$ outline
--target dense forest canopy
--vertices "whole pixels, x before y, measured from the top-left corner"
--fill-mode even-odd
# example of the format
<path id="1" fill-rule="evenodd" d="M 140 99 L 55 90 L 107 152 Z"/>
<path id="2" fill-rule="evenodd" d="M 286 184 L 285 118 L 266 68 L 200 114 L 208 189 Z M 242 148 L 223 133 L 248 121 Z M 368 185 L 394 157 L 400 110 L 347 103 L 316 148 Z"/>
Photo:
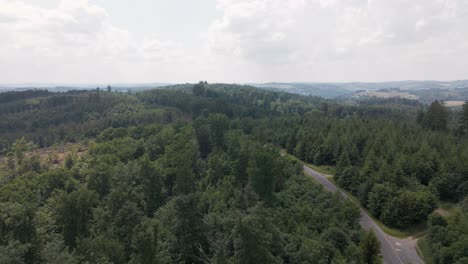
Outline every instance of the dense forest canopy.
<path id="1" fill-rule="evenodd" d="M 99 90 L 58 93 L 38 90 L 0 93 L 0 263 L 379 263 L 378 243 L 372 233 L 364 233 L 358 225 L 359 212 L 355 205 L 329 193 L 303 176 L 300 163 L 282 154 L 283 150 L 306 162 L 333 166 L 336 171 L 334 179 L 338 185 L 355 195 L 371 214 L 387 225 L 402 228 L 428 221 L 427 242 L 433 250 L 434 263 L 461 263 L 468 258 L 467 210 L 468 176 L 468 103 L 461 112 L 451 112 L 439 101 L 426 108 L 414 103 L 389 100 L 350 106 L 322 98 L 261 90 L 254 87 L 200 82 L 131 94 Z M 62 162 L 53 163 L 37 154 L 37 149 L 71 143 L 87 151 L 68 150 Z M 433 212 L 441 201 L 461 204 L 454 213 L 445 218 Z"/>

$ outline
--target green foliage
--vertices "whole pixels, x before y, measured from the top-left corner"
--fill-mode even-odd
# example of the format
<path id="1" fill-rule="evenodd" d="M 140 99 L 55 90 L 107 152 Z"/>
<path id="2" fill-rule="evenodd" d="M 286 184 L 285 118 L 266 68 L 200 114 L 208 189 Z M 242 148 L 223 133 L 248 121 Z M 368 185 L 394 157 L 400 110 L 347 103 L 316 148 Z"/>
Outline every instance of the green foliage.
<path id="1" fill-rule="evenodd" d="M 253 151 L 250 157 L 248 166 L 247 171 L 249 178 L 249 182 L 253 189 L 260 197 L 262 199 L 268 202 L 272 200 L 274 188 L 274 184 L 275 174 L 277 174 L 277 168 L 274 167 L 274 156 L 269 151 L 259 148 Z"/>
<path id="2" fill-rule="evenodd" d="M 281 148 L 306 161 L 336 167 L 335 181 L 360 199 L 373 215 L 390 225 L 402 227 L 425 221 L 439 200 L 464 201 L 459 208 L 467 208 L 468 176 L 468 141 L 461 133 L 451 134 L 444 126 L 444 104 L 431 106 L 421 117 L 422 127 L 414 123 L 417 106 L 392 104 L 379 105 L 363 102 L 361 106 L 348 106 L 324 99 L 262 90 L 249 87 L 201 82 L 195 85 L 181 85 L 133 94 L 112 93 L 100 90 L 59 93 L 31 91 L 0 94 L 0 257 L 2 263 L 380 263 L 379 246 L 372 232 L 360 235 L 359 210 L 350 202 L 329 193 L 303 176 L 301 164 L 282 156 Z M 461 263 L 466 257 L 466 212 L 461 210 L 445 219 L 434 215 L 430 217 L 428 239 L 439 263 Z M 63 164 L 52 164 L 33 153 L 35 148 L 88 139 L 89 150 L 84 154 L 65 153 Z"/>
<path id="3" fill-rule="evenodd" d="M 34 211 L 30 206 L 22 205 L 18 203 L 14 202 L 8 202 L 6 203 L 0 203 L 0 244 L 4 245 L 8 245 L 12 241 L 16 241 L 23 244 L 27 244 L 32 242 L 35 238 L 36 234 L 33 221 L 34 215 Z"/>
<path id="4" fill-rule="evenodd" d="M 434 195 L 426 191 L 420 191 L 416 192 L 408 191 L 404 191 L 389 201 L 382 211 L 381 218 L 385 224 L 400 227 L 410 226 L 423 221 L 427 219 L 427 216 L 436 208 L 436 199 Z"/>
<path id="5" fill-rule="evenodd" d="M 436 101 L 432 102 L 428 109 L 426 113 L 422 113 L 420 117 L 418 119 L 422 125 L 423 126 L 432 130 L 447 130 L 448 120 L 448 111 L 443 103 L 440 102 L 436 100 Z"/>
<path id="6" fill-rule="evenodd" d="M 54 200 L 56 211 L 56 218 L 57 224 L 61 227 L 64 239 L 66 245 L 72 248 L 76 246 L 77 239 L 83 237 L 89 236 L 91 215 L 91 209 L 97 205 L 97 196 L 94 192 L 84 189 L 81 189 L 68 193 L 63 192 L 57 195 Z"/>
<path id="7" fill-rule="evenodd" d="M 307 162 L 322 165 L 336 166 L 335 180 L 339 185 L 359 198 L 363 206 L 368 207 L 372 214 L 387 224 L 400 227 L 405 227 L 425 221 L 434 208 L 438 198 L 444 200 L 459 201 L 467 194 L 466 181 L 463 175 L 467 175 L 468 154 L 466 150 L 468 145 L 467 138 L 457 136 L 446 131 L 434 132 L 430 129 L 422 128 L 414 123 L 412 119 L 400 114 L 400 120 L 394 120 L 388 112 L 379 113 L 375 108 L 363 107 L 358 110 L 342 107 L 339 111 L 332 106 L 327 108 L 327 115 L 315 111 L 299 116 L 288 115 L 275 118 L 264 119 L 251 134 L 260 142 L 275 144 Z M 363 117 L 361 111 L 367 111 Z"/>
<path id="8" fill-rule="evenodd" d="M 176 198 L 174 202 L 175 216 L 175 222 L 172 231 L 175 237 L 175 239 L 169 249 L 177 255 L 177 262 L 181 261 L 187 263 L 200 263 L 206 257 L 205 254 L 209 254 L 206 239 L 204 234 L 205 230 L 203 220 L 203 215 L 198 205 L 199 199 L 196 194 L 191 194 L 187 195 L 182 195 Z"/>
<path id="9" fill-rule="evenodd" d="M 132 252 L 129 263 L 135 264 L 140 263 L 147 263 L 154 264 L 161 263 L 160 258 L 158 244 L 158 224 L 153 220 L 147 219 L 149 220 L 144 221 L 135 229 L 134 234 L 132 241 Z"/>
<path id="10" fill-rule="evenodd" d="M 195 180 L 197 167 L 197 163 L 199 155 L 197 143 L 195 139 L 195 136 L 191 127 L 183 127 L 180 132 L 175 136 L 173 141 L 166 147 L 166 151 L 164 157 L 162 157 L 162 163 L 165 173 L 165 184 L 170 196 L 174 193 L 179 194 L 187 194 L 195 190 Z"/>
<path id="11" fill-rule="evenodd" d="M 25 255 L 27 255 L 27 253 L 30 247 L 30 245 L 26 244 L 21 244 L 20 242 L 12 240 L 9 244 L 5 245 L 0 245 L 0 263 L 22 264 L 26 262 Z"/>
<path id="12" fill-rule="evenodd" d="M 207 121 L 209 125 L 210 135 L 210 142 L 211 140 L 213 146 L 216 147 L 223 147 L 224 141 L 224 134 L 229 128 L 229 119 L 223 114 L 210 114 L 208 117 Z"/>
<path id="13" fill-rule="evenodd" d="M 193 89 L 193 94 L 197 96 L 201 96 L 205 95 L 206 92 L 205 83 L 204 84 L 201 80 L 199 83 L 194 85 L 192 91 Z"/>
<path id="14" fill-rule="evenodd" d="M 462 107 L 462 111 L 460 112 L 459 123 L 459 128 L 463 134 L 468 132 L 468 102 L 465 102 Z"/>
<path id="15" fill-rule="evenodd" d="M 101 235 L 98 235 L 92 238 L 84 238 L 79 240 L 77 244 L 77 251 L 81 257 L 81 261 L 85 261 L 91 263 L 109 263 L 107 262 L 116 263 L 125 263 L 125 259 L 124 250 L 123 246 L 116 240 L 107 238 Z"/>
<path id="16" fill-rule="evenodd" d="M 24 137 L 22 137 L 14 142 L 11 150 L 15 157 L 18 165 L 21 165 L 22 162 L 25 157 L 24 155 L 26 151 L 30 151 L 34 146 L 35 145 L 31 142 L 27 142 Z"/>
<path id="17" fill-rule="evenodd" d="M 137 124 L 144 124 L 175 119 L 178 115 L 177 111 L 166 109 L 146 106 L 140 103 L 134 96 L 120 93 L 102 93 L 95 91 L 70 91 L 63 93 L 54 93 L 38 90 L 30 90 L 32 91 L 0 93 L 0 100 L 0 115 L 0 153 L 6 152 L 16 140 L 25 137 L 26 141 L 32 141 L 40 147 L 44 147 L 63 142 L 75 142 L 87 138 L 94 138 L 103 130 L 109 127 L 127 127 Z M 31 104 L 30 98 L 34 98 L 34 104 Z"/>
<path id="18" fill-rule="evenodd" d="M 164 200 L 162 189 L 163 185 L 161 176 L 158 170 L 154 164 L 150 161 L 148 156 L 146 155 L 139 160 L 140 170 L 138 176 L 136 179 L 141 187 L 141 193 L 143 197 L 145 204 L 145 211 L 148 216 L 152 216 L 155 211 L 161 206 Z"/>
<path id="19" fill-rule="evenodd" d="M 98 194 L 101 199 L 108 195 L 111 189 L 111 184 L 112 180 L 111 178 L 113 173 L 111 165 L 101 162 L 92 167 L 93 169 L 86 173 L 87 183 L 87 188 L 94 191 Z"/>
<path id="20" fill-rule="evenodd" d="M 234 258 L 235 263 L 243 264 L 244 263 L 248 264 L 277 263 L 281 262 L 279 258 L 275 257 L 275 251 L 282 247 L 279 237 L 279 233 L 268 219 L 265 211 L 260 207 L 253 207 L 246 211 L 246 215 L 240 215 L 234 229 L 234 247 L 236 252 Z"/>
<path id="21" fill-rule="evenodd" d="M 370 212 L 375 216 L 380 218 L 382 213 L 382 212 L 386 211 L 389 206 L 389 197 L 394 197 L 397 192 L 395 187 L 388 184 L 377 184 L 373 186 L 373 187 L 369 195 L 367 207 L 368 207 Z"/>
<path id="22" fill-rule="evenodd" d="M 365 232 L 361 241 L 360 246 L 361 259 L 362 263 L 371 264 L 375 264 L 382 263 L 381 257 L 380 254 L 380 244 L 372 230 Z"/>
<path id="23" fill-rule="evenodd" d="M 451 263 L 464 263 L 468 258 L 468 211 L 464 210 L 461 208 L 457 208 L 445 218 L 436 213 L 431 215 L 429 223 L 429 229 L 424 239 L 428 243 L 432 262 L 436 264 Z"/>

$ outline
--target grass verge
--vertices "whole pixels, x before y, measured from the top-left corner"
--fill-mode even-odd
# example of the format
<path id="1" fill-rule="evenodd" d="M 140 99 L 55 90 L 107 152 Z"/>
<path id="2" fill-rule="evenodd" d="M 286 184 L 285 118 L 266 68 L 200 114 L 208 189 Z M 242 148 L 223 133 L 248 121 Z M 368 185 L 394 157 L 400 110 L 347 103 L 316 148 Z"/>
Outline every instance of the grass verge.
<path id="1" fill-rule="evenodd" d="M 360 202 L 357 197 L 356 197 L 349 192 L 338 186 L 336 182 L 335 182 L 333 178 L 329 179 L 338 189 L 347 194 L 347 195 L 352 202 L 364 210 L 369 216 L 379 227 L 382 231 L 389 235 L 399 238 L 405 238 L 411 236 L 415 237 L 415 236 L 419 235 L 420 231 L 416 228 L 400 229 L 389 227 L 384 224 L 378 219 L 373 216 L 369 211 L 360 204 Z"/>
<path id="2" fill-rule="evenodd" d="M 333 175 L 335 172 L 335 168 L 331 166 L 319 166 L 304 162 L 300 160 L 294 156 L 284 151 L 282 152 L 289 157 L 298 161 L 314 170 L 318 171 L 320 173 L 324 174 L 338 189 L 347 194 L 348 198 L 355 204 L 364 210 L 381 229 L 384 232 L 389 235 L 399 238 L 406 238 L 411 236 L 415 238 L 420 237 L 424 235 L 427 228 L 425 223 L 420 224 L 403 229 L 389 227 L 384 224 L 379 220 L 371 215 L 361 204 L 359 200 L 353 195 L 347 191 L 337 185 L 337 184 L 334 180 Z"/>
<path id="3" fill-rule="evenodd" d="M 418 253 L 423 260 L 426 264 L 433 264 L 431 250 L 425 238 L 426 237 L 423 237 L 419 239 L 417 243 L 417 247 Z"/>
<path id="4" fill-rule="evenodd" d="M 302 163 L 315 170 L 319 172 L 328 178 L 332 178 L 334 173 L 335 173 L 335 169 L 331 166 L 321 166 L 310 164 L 311 163 L 302 162 Z"/>

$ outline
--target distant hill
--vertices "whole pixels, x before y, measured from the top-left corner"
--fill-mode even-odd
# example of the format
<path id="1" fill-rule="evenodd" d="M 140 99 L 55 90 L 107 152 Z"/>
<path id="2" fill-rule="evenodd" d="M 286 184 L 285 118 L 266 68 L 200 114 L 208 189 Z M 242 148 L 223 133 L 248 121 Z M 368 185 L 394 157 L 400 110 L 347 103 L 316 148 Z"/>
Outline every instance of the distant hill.
<path id="1" fill-rule="evenodd" d="M 330 83 L 268 83 L 264 84 L 254 84 L 255 87 L 274 90 L 283 91 L 304 95 L 320 96 L 326 98 L 333 98 L 349 94 L 351 94 L 353 91 L 344 87 L 340 87 L 340 84 Z"/>
<path id="2" fill-rule="evenodd" d="M 286 83 L 282 82 L 262 83 L 249 83 L 249 85 L 268 90 L 281 91 L 297 94 L 315 96 L 332 99 L 348 100 L 355 101 L 366 100 L 370 98 L 400 98 L 414 100 L 427 104 L 435 100 L 460 102 L 463 101 L 468 101 L 468 80 L 446 81 L 413 81 L 378 82 L 321 83 L 319 82 L 296 82 Z M 135 91 L 139 91 L 168 86 L 170 83 L 117 83 L 105 84 L 101 83 L 91 84 L 27 83 L 22 84 L 0 84 L 0 92 L 16 90 L 45 89 L 54 92 L 63 92 L 71 90 L 88 90 L 97 88 L 106 89 L 107 85 L 111 86 L 113 91 L 125 92 L 129 90 Z"/>
<path id="3" fill-rule="evenodd" d="M 19 84 L 0 84 L 0 92 L 5 91 L 10 91 L 15 90 L 19 91 L 35 89 L 45 89 L 54 92 L 62 92 L 72 90 L 87 90 L 96 89 L 98 86 L 101 89 L 106 89 L 109 84 L 114 91 L 129 91 L 127 90 L 138 91 L 144 90 L 171 85 L 168 83 L 113 83 L 105 84 L 107 83 L 84 84 L 76 84 L 54 83 L 21 83 Z"/>
<path id="4" fill-rule="evenodd" d="M 406 99 L 417 100 L 423 103 L 429 103 L 435 100 L 450 101 L 464 101 L 468 100 L 468 80 L 458 80 L 456 81 L 406 81 L 384 82 L 368 82 L 332 83 L 311 83 L 307 82 L 301 83 L 276 83 L 254 84 L 253 85 L 260 88 L 289 92 L 304 95 L 321 96 L 319 97 L 352 100 L 357 100 L 371 98 L 402 98 Z"/>

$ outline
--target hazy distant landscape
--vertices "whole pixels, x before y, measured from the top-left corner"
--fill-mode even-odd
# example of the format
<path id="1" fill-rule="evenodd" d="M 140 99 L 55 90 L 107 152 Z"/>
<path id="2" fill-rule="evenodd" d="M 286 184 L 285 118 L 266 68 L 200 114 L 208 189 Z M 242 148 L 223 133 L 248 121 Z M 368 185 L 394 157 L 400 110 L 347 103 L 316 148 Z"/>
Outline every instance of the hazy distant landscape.
<path id="1" fill-rule="evenodd" d="M 160 87 L 169 85 L 171 84 L 165 83 L 121 83 L 99 84 L 70 84 L 62 83 L 64 84 L 48 83 L 25 83 L 23 84 L 0 84 L 0 92 L 11 91 L 21 91 L 35 89 L 44 89 L 48 90 L 52 92 L 63 92 L 73 90 L 89 90 L 98 88 L 103 90 L 110 86 L 114 91 L 125 92 L 130 90 L 137 91 L 152 89 L 156 87 Z"/>
<path id="2" fill-rule="evenodd" d="M 449 107 L 461 106 L 464 102 L 468 100 L 468 80 L 461 80 L 459 81 L 406 81 L 392 82 L 370 83 L 363 82 L 343 83 L 320 83 L 306 82 L 280 83 L 248 84 L 255 87 L 304 95 L 316 96 L 343 101 L 355 101 L 366 100 L 372 98 L 399 98 L 413 100 L 420 102 L 424 104 L 429 104 L 435 100 L 444 101 Z M 46 89 L 50 91 L 59 92 L 84 89 L 86 90 L 99 88 L 106 89 L 108 85 L 115 91 L 123 92 L 134 91 L 134 92 L 172 85 L 167 83 L 152 83 L 94 84 L 49 84 L 43 83 L 37 84 L 31 83 L 29 84 L 18 84 L 0 85 L 0 91 L 26 90 L 33 89 Z"/>
<path id="3" fill-rule="evenodd" d="M 437 81 L 407 81 L 393 82 L 371 83 L 279 83 L 253 84 L 257 87 L 306 95 L 318 96 L 326 98 L 332 98 L 342 100 L 353 100 L 368 99 L 373 97 L 380 98 L 401 98 L 415 100 L 425 104 L 428 104 L 435 100 L 446 101 L 452 101 L 448 104 L 453 106 L 461 104 L 468 99 L 468 81 L 462 80 L 460 81 L 451 81 L 447 82 Z"/>

